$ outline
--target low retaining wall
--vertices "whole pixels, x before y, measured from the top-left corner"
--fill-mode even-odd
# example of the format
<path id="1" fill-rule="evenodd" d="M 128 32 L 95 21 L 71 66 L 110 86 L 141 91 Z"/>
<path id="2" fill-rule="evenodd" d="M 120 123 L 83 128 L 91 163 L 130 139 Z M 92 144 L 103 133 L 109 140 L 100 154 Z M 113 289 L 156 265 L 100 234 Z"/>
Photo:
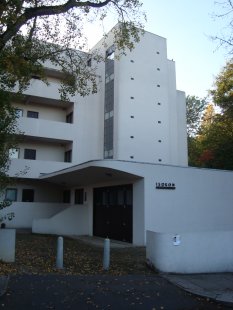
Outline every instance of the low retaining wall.
<path id="1" fill-rule="evenodd" d="M 176 234 L 168 233 L 162 233 L 147 231 L 146 252 L 147 262 L 160 271 L 172 273 L 204 273 L 227 272 L 233 272 L 233 231 L 218 231 L 186 233 L 185 232 Z"/>
<path id="2" fill-rule="evenodd" d="M 37 219 L 33 220 L 32 227 L 32 232 L 35 233 L 47 234 L 70 235 L 89 235 L 88 226 L 88 210 L 87 206 L 83 205 L 76 205 L 68 208 L 47 219 Z"/>

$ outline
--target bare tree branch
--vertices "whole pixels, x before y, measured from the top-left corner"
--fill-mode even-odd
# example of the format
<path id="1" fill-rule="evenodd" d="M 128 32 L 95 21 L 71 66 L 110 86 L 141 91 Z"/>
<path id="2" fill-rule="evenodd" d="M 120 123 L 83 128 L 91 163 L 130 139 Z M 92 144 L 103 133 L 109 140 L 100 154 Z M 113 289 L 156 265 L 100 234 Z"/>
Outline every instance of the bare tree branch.
<path id="1" fill-rule="evenodd" d="M 49 6 L 44 6 L 29 8 L 25 8 L 24 13 L 21 14 L 14 23 L 9 26 L 6 30 L 0 37 L 0 51 L 2 50 L 7 42 L 16 35 L 20 28 L 30 20 L 37 17 L 46 16 L 56 15 L 60 14 L 65 13 L 71 9 L 74 8 L 91 7 L 96 8 L 100 8 L 105 6 L 109 3 L 113 1 L 111 0 L 106 0 L 102 2 L 94 3 L 96 2 L 87 1 L 81 2 L 78 0 L 68 0 L 67 2 L 61 5 Z"/>

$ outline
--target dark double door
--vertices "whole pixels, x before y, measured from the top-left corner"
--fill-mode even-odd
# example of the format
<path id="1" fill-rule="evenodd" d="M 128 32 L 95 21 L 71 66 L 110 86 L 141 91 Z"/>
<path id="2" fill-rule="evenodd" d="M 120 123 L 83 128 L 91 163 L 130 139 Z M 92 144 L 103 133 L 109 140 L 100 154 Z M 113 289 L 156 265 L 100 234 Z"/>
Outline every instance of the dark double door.
<path id="1" fill-rule="evenodd" d="M 96 236 L 118 240 L 128 242 L 132 242 L 132 217 L 133 201 L 132 196 L 133 192 L 132 189 L 132 185 L 124 185 L 120 186 L 116 186 L 99 188 L 94 188 L 94 199 L 93 234 Z"/>

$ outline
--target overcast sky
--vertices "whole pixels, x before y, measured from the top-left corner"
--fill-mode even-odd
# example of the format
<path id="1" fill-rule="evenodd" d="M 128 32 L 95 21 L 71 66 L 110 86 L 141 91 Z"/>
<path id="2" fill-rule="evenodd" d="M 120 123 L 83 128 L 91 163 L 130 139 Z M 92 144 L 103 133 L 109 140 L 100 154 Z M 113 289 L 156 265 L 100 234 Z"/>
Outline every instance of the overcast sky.
<path id="1" fill-rule="evenodd" d="M 187 95 L 195 95 L 201 97 L 207 96 L 209 90 L 212 86 L 214 78 L 225 64 L 228 57 L 227 52 L 224 48 L 219 48 L 216 41 L 211 40 L 211 36 L 219 35 L 227 25 L 227 20 L 219 18 L 214 18 L 214 15 L 223 12 L 220 5 L 215 4 L 216 0 L 144 0 L 143 8 L 147 15 L 147 22 L 145 25 L 145 30 L 167 38 L 168 58 L 174 60 L 176 64 L 177 88 L 186 92 Z M 97 42 L 101 35 L 101 30 L 95 27 L 94 31 L 90 28 L 90 46 Z M 108 19 L 105 30 L 109 30 L 115 25 L 116 21 L 112 17 Z"/>

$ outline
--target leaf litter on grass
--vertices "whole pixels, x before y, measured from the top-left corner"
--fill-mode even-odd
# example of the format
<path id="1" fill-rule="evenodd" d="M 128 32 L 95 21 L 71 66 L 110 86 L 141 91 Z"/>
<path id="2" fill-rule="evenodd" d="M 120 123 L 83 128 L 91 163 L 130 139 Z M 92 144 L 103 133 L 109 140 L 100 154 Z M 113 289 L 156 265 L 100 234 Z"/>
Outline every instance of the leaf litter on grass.
<path id="1" fill-rule="evenodd" d="M 66 237 L 64 237 L 64 269 L 58 270 L 55 268 L 56 260 L 56 256 L 57 236 L 51 235 L 41 235 L 25 233 L 17 234 L 16 243 L 16 259 L 14 263 L 5 263 L 0 261 L 0 275 L 11 274 L 46 274 L 50 273 L 71 274 L 77 275 L 104 274 L 107 272 L 102 269 L 103 252 L 103 248 L 87 244 L 79 240 Z M 128 248 L 111 249 L 110 270 L 106 273 L 114 275 L 135 274 L 149 274 L 154 273 L 146 267 L 145 247 L 130 247 Z"/>

